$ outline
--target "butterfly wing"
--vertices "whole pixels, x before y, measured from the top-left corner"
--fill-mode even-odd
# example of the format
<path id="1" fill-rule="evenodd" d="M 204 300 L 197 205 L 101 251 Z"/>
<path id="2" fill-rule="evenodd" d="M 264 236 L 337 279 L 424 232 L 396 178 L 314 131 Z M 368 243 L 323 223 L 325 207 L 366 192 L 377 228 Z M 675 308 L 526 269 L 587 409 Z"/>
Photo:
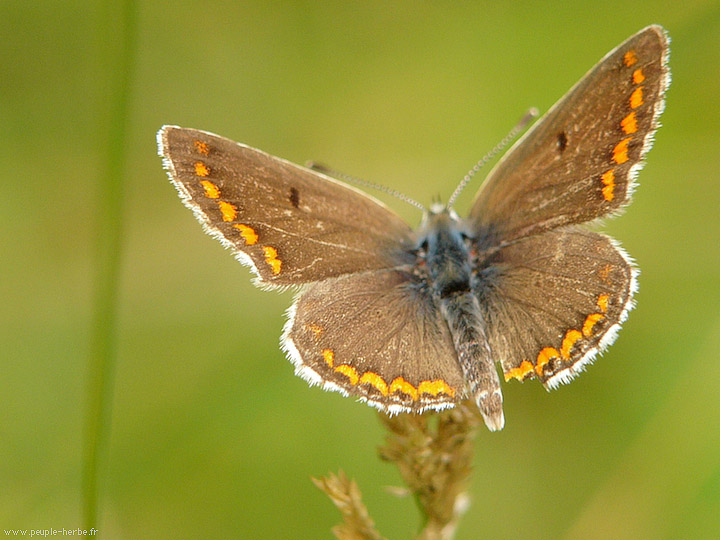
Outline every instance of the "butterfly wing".
<path id="1" fill-rule="evenodd" d="M 381 203 L 359 191 L 325 176 L 222 137 L 198 130 L 166 126 L 158 132 L 159 150 L 171 180 L 178 190 L 184 202 L 195 214 L 206 230 L 235 252 L 240 261 L 252 267 L 263 285 L 277 286 L 298 285 L 350 273 L 400 266 L 407 262 L 407 252 L 401 248 L 411 231 L 405 222 Z"/>
<path id="2" fill-rule="evenodd" d="M 308 285 L 291 308 L 283 337 L 283 346 L 296 366 L 296 372 L 312 384 L 319 384 L 328 389 L 359 397 L 379 409 L 394 412 L 447 408 L 465 396 L 465 385 L 448 327 L 426 285 L 407 272 L 395 270 L 379 270 L 362 274 L 348 275 Z"/>
<path id="3" fill-rule="evenodd" d="M 232 141 L 202 131 L 166 126 L 158 134 L 159 147 L 170 176 L 186 205 L 192 209 L 207 231 L 233 250 L 242 261 L 252 266 L 264 286 L 301 285 L 302 290 L 290 311 L 282 342 L 298 373 L 311 383 L 360 397 L 380 409 L 390 411 L 439 409 L 450 406 L 464 395 L 464 384 L 449 332 L 425 285 L 406 270 L 414 261 L 407 248 L 411 232 L 406 223 L 380 203 L 366 195 L 325 176 Z"/>
<path id="4" fill-rule="evenodd" d="M 538 377 L 549 389 L 570 380 L 601 351 L 611 344 L 632 305 L 632 296 L 636 286 L 636 271 L 623 251 L 609 237 L 575 227 L 569 227 L 522 239 L 497 251 L 490 261 L 485 277 L 485 285 L 479 293 L 488 326 L 488 337 L 492 353 L 501 361 L 506 380 L 513 378 L 521 380 Z"/>
<path id="5" fill-rule="evenodd" d="M 570 380 L 613 341 L 632 304 L 637 271 L 619 246 L 608 237 L 573 226 L 615 212 L 629 202 L 635 174 L 651 143 L 663 106 L 663 96 L 669 82 L 667 38 L 662 28 L 653 25 L 639 32 L 607 55 L 518 142 L 490 174 L 474 201 L 468 221 L 470 228 L 475 230 L 480 282 L 477 292 L 488 327 L 488 340 L 494 357 L 501 362 L 506 379 L 538 378 L 549 388 Z"/>
<path id="6" fill-rule="evenodd" d="M 503 243 L 565 225 L 586 222 L 613 212 L 629 202 L 635 174 L 651 144 L 664 104 L 664 93 L 669 83 L 668 56 L 668 38 L 660 26 L 650 26 L 636 34 L 611 52 L 582 79 L 508 152 L 489 175 L 473 203 L 469 219 L 478 231 Z"/>

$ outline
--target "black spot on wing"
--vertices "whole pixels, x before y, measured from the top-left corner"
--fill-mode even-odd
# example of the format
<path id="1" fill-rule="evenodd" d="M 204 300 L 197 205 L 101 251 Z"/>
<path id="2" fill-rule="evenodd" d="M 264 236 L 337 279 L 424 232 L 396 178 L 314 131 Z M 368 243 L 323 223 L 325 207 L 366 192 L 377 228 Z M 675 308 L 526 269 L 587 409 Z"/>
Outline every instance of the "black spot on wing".
<path id="1" fill-rule="evenodd" d="M 289 199 L 294 208 L 299 208 L 299 192 L 295 187 L 291 187 L 290 190 Z"/>
<path id="2" fill-rule="evenodd" d="M 559 152 L 562 153 L 566 149 L 568 142 L 567 136 L 565 132 L 563 131 L 564 132 L 560 132 L 557 136 L 557 144 Z"/>

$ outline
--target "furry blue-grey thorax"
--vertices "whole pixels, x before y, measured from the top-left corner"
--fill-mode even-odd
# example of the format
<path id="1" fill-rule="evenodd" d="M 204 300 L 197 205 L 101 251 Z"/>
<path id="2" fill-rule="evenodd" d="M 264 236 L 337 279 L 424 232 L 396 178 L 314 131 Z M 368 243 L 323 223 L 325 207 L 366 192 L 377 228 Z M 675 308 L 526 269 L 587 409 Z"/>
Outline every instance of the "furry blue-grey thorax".
<path id="1" fill-rule="evenodd" d="M 425 261 L 434 294 L 440 297 L 445 297 L 457 292 L 470 291 L 471 287 L 472 271 L 470 252 L 469 238 L 462 229 L 462 224 L 455 212 L 447 208 L 440 211 L 428 213 L 425 218 L 421 239 L 421 244 L 425 249 Z"/>

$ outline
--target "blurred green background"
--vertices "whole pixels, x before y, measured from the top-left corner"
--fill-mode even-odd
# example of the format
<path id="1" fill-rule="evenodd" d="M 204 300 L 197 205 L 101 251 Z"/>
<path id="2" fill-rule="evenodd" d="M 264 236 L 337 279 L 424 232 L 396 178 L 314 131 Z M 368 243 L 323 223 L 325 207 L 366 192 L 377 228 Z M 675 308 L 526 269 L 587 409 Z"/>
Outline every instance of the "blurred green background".
<path id="1" fill-rule="evenodd" d="M 391 496 L 383 487 L 401 483 L 395 468 L 375 458 L 383 434 L 373 409 L 307 385 L 294 374 L 277 345 L 290 295 L 264 292 L 251 286 L 248 272 L 201 229 L 169 183 L 156 154 L 155 131 L 166 122 L 212 131 L 296 162 L 317 158 L 345 172 L 405 191 L 423 203 L 448 195 L 472 164 L 500 140 L 530 105 L 545 111 L 605 53 L 645 25 L 659 22 L 670 32 L 672 80 L 664 116 L 632 207 L 604 227 L 636 258 L 642 270 L 638 302 L 616 344 L 574 383 L 549 394 L 537 383 L 504 385 L 507 426 L 501 433 L 481 432 L 476 443 L 476 471 L 471 485 L 472 507 L 460 525 L 458 538 L 720 538 L 720 5 L 715 1 L 554 2 L 345 2 L 139 2 L 130 95 L 118 307 L 117 351 L 109 448 L 102 471 L 100 529 L 106 538 L 328 538 L 340 515 L 309 478 L 342 468 L 358 482 L 380 530 L 390 538 L 410 538 L 420 522 L 412 501 Z M 6 193 L 0 200 L 0 528 L 80 528 L 83 431 L 90 346 L 100 185 L 105 164 L 108 110 L 113 106 L 119 28 L 104 21 L 120 15 L 99 1 L 0 2 L 0 162 Z M 390 205 L 415 225 L 420 217 L 415 209 L 391 199 Z M 479 182 L 457 204 L 464 214 Z"/>

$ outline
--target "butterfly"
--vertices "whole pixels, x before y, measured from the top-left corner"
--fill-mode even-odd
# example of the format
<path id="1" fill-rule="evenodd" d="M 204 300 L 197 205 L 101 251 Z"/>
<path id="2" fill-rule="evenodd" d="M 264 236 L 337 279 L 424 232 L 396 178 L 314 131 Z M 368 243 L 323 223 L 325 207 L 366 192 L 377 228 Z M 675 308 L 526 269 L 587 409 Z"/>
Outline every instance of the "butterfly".
<path id="1" fill-rule="evenodd" d="M 255 272 L 258 285 L 267 288 L 295 288 L 298 294 L 288 314 L 281 342 L 298 375 L 315 385 L 356 397 L 388 413 L 442 410 L 468 398 L 475 401 L 490 431 L 504 428 L 501 381 L 537 379 L 549 389 L 570 381 L 613 342 L 632 305 L 638 270 L 615 240 L 580 225 L 616 213 L 629 203 L 637 174 L 657 128 L 669 80 L 667 36 L 661 26 L 649 26 L 628 39 L 599 62 L 511 148 L 484 180 L 465 219 L 458 216 L 451 204 L 426 208 L 420 227 L 415 230 L 383 204 L 359 190 L 318 171 L 305 168 L 228 139 L 198 130 L 165 125 L 158 133 L 159 152 L 173 184 L 204 227 Z"/>

